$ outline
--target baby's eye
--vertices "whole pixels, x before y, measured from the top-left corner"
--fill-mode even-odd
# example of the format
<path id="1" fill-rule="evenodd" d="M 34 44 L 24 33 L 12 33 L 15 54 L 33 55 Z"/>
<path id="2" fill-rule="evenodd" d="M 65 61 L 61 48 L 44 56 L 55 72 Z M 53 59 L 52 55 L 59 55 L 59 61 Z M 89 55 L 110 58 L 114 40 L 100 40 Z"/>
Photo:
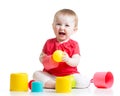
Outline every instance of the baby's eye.
<path id="1" fill-rule="evenodd" d="M 64 26 L 69 27 L 69 25 L 67 24 Z"/>
<path id="2" fill-rule="evenodd" d="M 62 25 L 59 23 L 55 24 L 58 25 Z"/>

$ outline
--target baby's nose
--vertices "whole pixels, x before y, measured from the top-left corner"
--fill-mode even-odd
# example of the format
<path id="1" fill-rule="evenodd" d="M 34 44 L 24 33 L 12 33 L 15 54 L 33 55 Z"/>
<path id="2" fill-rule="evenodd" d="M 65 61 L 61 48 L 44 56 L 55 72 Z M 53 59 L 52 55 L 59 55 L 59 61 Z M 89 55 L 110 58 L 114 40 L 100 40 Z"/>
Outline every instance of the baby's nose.
<path id="1" fill-rule="evenodd" d="M 60 29 L 65 29 L 65 26 L 61 25 L 63 26 L 60 26 Z"/>

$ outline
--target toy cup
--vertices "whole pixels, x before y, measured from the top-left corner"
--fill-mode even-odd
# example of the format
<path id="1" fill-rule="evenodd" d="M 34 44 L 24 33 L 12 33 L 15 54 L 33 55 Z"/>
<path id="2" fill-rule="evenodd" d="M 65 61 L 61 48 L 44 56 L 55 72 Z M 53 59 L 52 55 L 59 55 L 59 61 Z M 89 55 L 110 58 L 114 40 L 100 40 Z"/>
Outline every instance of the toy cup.
<path id="1" fill-rule="evenodd" d="M 31 80 L 28 82 L 28 86 L 31 91 L 32 83 L 33 82 L 36 80 Z"/>
<path id="2" fill-rule="evenodd" d="M 62 62 L 63 51 L 59 50 L 56 50 L 53 54 L 52 56 L 54 61 L 58 62 Z"/>
<path id="3" fill-rule="evenodd" d="M 72 86 L 72 84 L 70 78 L 64 77 L 56 77 L 56 85 L 55 89 L 56 87 L 56 92 L 59 93 L 67 93 L 71 92 Z"/>
<path id="4" fill-rule="evenodd" d="M 94 75 L 94 76 L 92 81 L 97 88 L 110 88 L 113 84 L 114 79 L 112 73 L 110 72 L 96 72 Z"/>
<path id="5" fill-rule="evenodd" d="M 43 83 L 39 81 L 33 81 L 31 87 L 31 92 L 43 92 Z"/>
<path id="6" fill-rule="evenodd" d="M 67 76 L 63 76 L 70 79 L 71 80 L 72 88 L 75 88 L 76 86 L 76 80 L 75 80 L 73 75 L 69 75 Z"/>
<path id="7" fill-rule="evenodd" d="M 28 75 L 25 73 L 12 73 L 10 76 L 10 91 L 28 91 Z"/>

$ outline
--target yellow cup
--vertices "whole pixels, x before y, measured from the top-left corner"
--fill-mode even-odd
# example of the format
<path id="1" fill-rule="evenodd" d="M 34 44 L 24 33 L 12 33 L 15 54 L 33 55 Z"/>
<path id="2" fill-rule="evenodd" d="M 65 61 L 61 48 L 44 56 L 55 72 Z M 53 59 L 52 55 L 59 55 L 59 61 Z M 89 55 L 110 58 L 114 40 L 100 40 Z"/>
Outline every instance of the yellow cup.
<path id="1" fill-rule="evenodd" d="M 75 88 L 76 86 L 76 80 L 75 80 L 73 75 L 69 75 L 67 76 L 63 76 L 70 79 L 71 80 L 72 88 Z"/>
<path id="2" fill-rule="evenodd" d="M 56 87 L 56 92 L 59 93 L 66 93 L 71 92 L 72 86 L 71 80 L 69 78 L 63 77 L 56 77 L 56 85 L 55 89 Z"/>
<path id="3" fill-rule="evenodd" d="M 12 73 L 10 76 L 10 91 L 28 91 L 28 75 L 25 73 Z"/>
<path id="4" fill-rule="evenodd" d="M 53 54 L 52 56 L 54 61 L 58 62 L 62 62 L 63 53 L 64 52 L 60 50 L 56 50 Z"/>

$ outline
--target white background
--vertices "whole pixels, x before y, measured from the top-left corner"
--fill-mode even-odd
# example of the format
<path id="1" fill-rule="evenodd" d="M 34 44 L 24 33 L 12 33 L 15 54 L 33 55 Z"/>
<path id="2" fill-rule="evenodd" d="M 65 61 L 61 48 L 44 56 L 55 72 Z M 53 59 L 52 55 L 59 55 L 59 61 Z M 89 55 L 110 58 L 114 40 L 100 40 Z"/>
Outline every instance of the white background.
<path id="1" fill-rule="evenodd" d="M 73 10 L 78 14 L 79 20 L 79 27 L 78 32 L 71 37 L 73 39 L 79 42 L 81 53 L 81 59 L 80 63 L 78 67 L 81 73 L 88 76 L 92 78 L 95 72 L 102 71 L 111 71 L 114 75 L 115 81 L 118 80 L 120 81 L 120 66 L 119 68 L 120 60 L 120 23 L 120 4 L 119 0 L 42 0 L 44 1 L 38 0 L 1 0 L 0 3 L 0 85 L 2 89 L 9 90 L 9 78 L 11 73 L 20 72 L 26 72 L 29 76 L 30 80 L 34 71 L 38 70 L 42 70 L 42 65 L 39 61 L 39 55 L 46 40 L 50 38 L 54 37 L 52 26 L 52 22 L 55 12 L 61 9 L 65 8 L 69 8 Z M 120 83 L 115 82 L 114 86 L 120 85 Z"/>

